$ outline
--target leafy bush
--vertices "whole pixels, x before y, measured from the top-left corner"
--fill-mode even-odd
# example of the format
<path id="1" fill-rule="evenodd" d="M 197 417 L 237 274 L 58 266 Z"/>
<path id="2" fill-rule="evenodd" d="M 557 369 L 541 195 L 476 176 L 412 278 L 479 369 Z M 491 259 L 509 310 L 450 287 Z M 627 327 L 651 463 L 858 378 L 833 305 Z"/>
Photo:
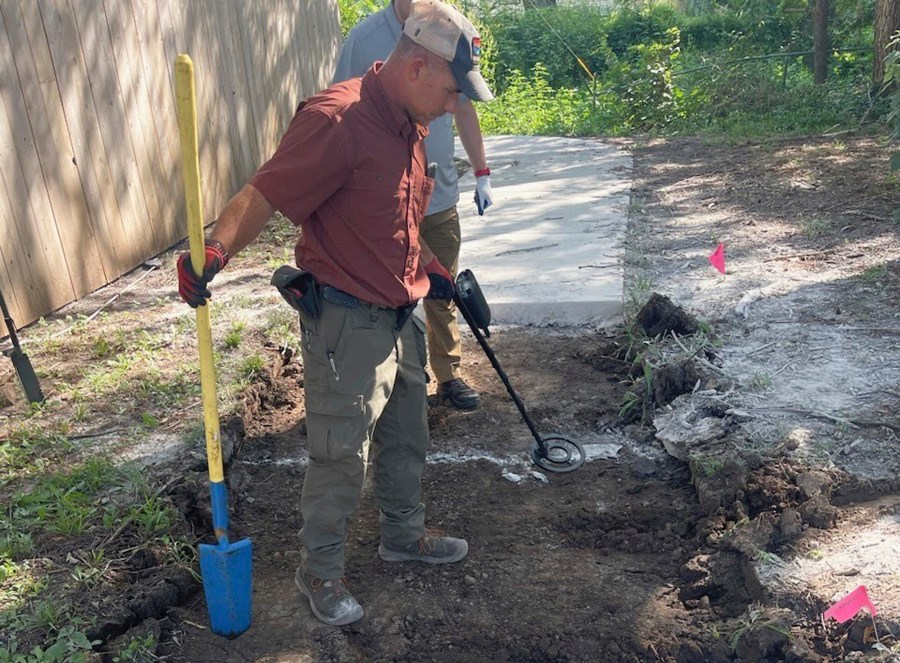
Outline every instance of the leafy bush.
<path id="1" fill-rule="evenodd" d="M 739 16 L 729 13 L 705 13 L 701 15 L 685 17 L 678 23 L 684 48 L 706 51 L 727 47 L 744 28 L 744 23 Z"/>
<path id="2" fill-rule="evenodd" d="M 609 47 L 619 58 L 628 55 L 632 47 L 641 44 L 648 44 L 665 40 L 667 31 L 678 24 L 676 11 L 668 5 L 653 5 L 647 8 L 638 11 L 630 9 L 612 14 L 606 29 L 607 36 L 606 40 Z"/>
<path id="3" fill-rule="evenodd" d="M 527 77 L 519 71 L 513 71 L 506 90 L 491 103 L 479 105 L 479 113 L 482 129 L 490 134 L 553 135 L 573 136 L 578 135 L 618 135 L 627 132 L 629 128 L 625 119 L 626 110 L 622 102 L 615 94 L 601 89 L 596 96 L 587 88 L 554 90 L 549 83 L 549 73 L 541 63 L 537 63 Z"/>
<path id="4" fill-rule="evenodd" d="M 627 56 L 611 74 L 611 84 L 627 109 L 627 123 L 634 129 L 644 131 L 663 129 L 682 114 L 680 101 L 684 93 L 673 84 L 673 65 L 680 52 L 680 37 L 678 28 L 674 27 L 666 31 L 662 40 L 646 44 L 638 44 L 629 48 Z"/>
<path id="5" fill-rule="evenodd" d="M 546 69 L 549 84 L 554 88 L 575 86 L 586 80 L 587 76 L 574 56 L 573 51 L 595 74 L 607 68 L 607 48 L 604 36 L 607 17 L 595 8 L 575 6 L 535 9 L 525 12 L 505 12 L 484 18 L 495 40 L 497 52 L 496 86 L 501 93 L 509 84 L 514 72 L 529 72 L 539 63 Z"/>
<path id="6" fill-rule="evenodd" d="M 346 37 L 347 33 L 359 22 L 369 15 L 378 11 L 385 5 L 377 0 L 338 0 L 338 4 L 342 37 Z"/>

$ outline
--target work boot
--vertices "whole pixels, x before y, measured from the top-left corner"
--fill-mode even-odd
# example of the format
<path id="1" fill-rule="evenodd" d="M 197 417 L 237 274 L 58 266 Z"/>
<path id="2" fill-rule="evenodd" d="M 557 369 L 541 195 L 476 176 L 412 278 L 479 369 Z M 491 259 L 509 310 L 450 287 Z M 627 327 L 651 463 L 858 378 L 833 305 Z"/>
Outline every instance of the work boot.
<path id="1" fill-rule="evenodd" d="M 304 574 L 300 567 L 295 574 L 295 583 L 301 592 L 309 598 L 310 607 L 317 618 L 326 624 L 333 626 L 340 626 L 352 623 L 362 618 L 364 614 L 363 608 L 349 592 L 346 582 L 343 578 L 325 580 Z"/>
<path id="2" fill-rule="evenodd" d="M 390 562 L 419 561 L 434 564 L 446 564 L 458 562 L 466 556 L 468 549 L 467 542 L 462 539 L 445 536 L 443 532 L 436 530 L 426 529 L 425 535 L 419 539 L 403 546 L 389 548 L 382 542 L 379 547 L 379 555 L 382 560 Z"/>
<path id="3" fill-rule="evenodd" d="M 446 404 L 461 410 L 472 410 L 477 408 L 480 403 L 480 398 L 477 392 L 468 385 L 461 378 L 456 378 L 440 384 L 438 391 L 439 400 L 442 404 Z"/>

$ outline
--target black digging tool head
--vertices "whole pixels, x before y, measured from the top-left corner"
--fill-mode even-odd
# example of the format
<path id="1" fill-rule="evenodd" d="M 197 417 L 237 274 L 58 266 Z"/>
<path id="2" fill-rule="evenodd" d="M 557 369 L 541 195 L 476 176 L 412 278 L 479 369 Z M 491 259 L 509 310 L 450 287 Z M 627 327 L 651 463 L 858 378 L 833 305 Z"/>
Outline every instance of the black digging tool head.
<path id="1" fill-rule="evenodd" d="M 9 354 L 26 396 L 29 402 L 34 404 L 43 403 L 44 397 L 38 379 L 27 355 L 18 349 L 13 349 Z"/>
<path id="2" fill-rule="evenodd" d="M 11 360 L 22 385 L 26 396 L 30 403 L 38 404 L 44 402 L 44 397 L 34 370 L 27 356 L 20 348 L 15 326 L 1 291 L 0 294 L 0 308 L 13 348 L 4 352 Z"/>

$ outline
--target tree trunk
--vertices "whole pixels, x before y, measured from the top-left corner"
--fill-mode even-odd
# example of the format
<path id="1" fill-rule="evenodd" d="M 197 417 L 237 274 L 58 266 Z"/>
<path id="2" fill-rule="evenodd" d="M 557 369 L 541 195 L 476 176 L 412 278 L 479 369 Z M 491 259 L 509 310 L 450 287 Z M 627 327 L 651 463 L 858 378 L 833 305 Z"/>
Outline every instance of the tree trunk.
<path id="1" fill-rule="evenodd" d="M 814 64 L 813 71 L 815 84 L 823 84 L 826 80 L 830 47 L 828 29 L 829 7 L 829 0 L 815 0 L 814 15 Z"/>
<path id="2" fill-rule="evenodd" d="M 885 71 L 884 66 L 884 59 L 888 52 L 888 45 L 894 33 L 900 29 L 900 2 L 896 0 L 876 0 L 874 31 L 874 53 L 873 82 L 880 90 L 883 80 Z"/>

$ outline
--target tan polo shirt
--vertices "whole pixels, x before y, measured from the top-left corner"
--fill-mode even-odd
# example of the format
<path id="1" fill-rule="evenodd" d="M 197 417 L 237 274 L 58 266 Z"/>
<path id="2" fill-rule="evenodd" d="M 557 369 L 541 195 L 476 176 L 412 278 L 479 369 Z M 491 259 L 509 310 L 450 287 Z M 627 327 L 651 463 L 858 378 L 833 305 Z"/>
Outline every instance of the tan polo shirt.
<path id="1" fill-rule="evenodd" d="M 426 212 L 434 183 L 426 174 L 427 166 L 423 140 L 428 130 L 411 122 L 403 110 L 389 99 L 379 79 L 380 62 L 361 79 L 352 79 L 327 89 L 301 104 L 273 157 L 257 171 L 250 183 L 278 210 L 301 227 L 302 235 L 295 249 L 297 265 L 312 273 L 317 279 L 376 305 L 394 307 L 406 305 L 426 296 L 430 283 L 419 261 L 419 225 Z"/>

